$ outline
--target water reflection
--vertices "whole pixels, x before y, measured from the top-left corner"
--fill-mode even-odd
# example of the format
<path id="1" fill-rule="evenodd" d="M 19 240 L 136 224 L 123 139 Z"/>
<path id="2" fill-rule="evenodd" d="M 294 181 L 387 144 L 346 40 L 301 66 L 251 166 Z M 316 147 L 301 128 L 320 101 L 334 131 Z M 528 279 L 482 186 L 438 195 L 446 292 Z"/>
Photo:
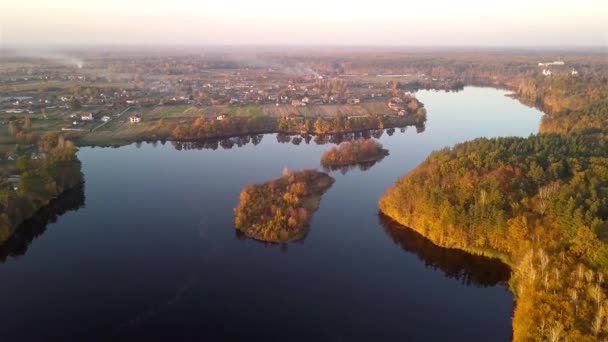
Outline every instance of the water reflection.
<path id="1" fill-rule="evenodd" d="M 172 141 L 171 143 L 177 151 L 188 150 L 198 150 L 207 149 L 216 150 L 221 147 L 223 149 L 231 149 L 234 147 L 242 147 L 249 144 L 258 145 L 262 140 L 264 136 L 263 134 L 254 134 L 250 135 L 246 135 L 224 138 L 218 139 L 220 138 L 205 139 L 194 141 L 182 142 L 184 141 Z"/>
<path id="2" fill-rule="evenodd" d="M 370 169 L 384 159 L 387 156 L 382 156 L 380 159 L 372 161 L 359 163 L 350 165 L 323 165 L 324 172 L 339 171 L 343 175 L 355 169 L 359 169 L 361 171 L 366 171 Z"/>
<path id="3" fill-rule="evenodd" d="M 235 239 L 242 241 L 252 241 L 257 244 L 263 245 L 266 248 L 279 248 L 281 252 L 286 253 L 288 250 L 290 244 L 303 244 L 306 239 L 308 235 L 308 231 L 299 239 L 290 241 L 289 243 L 285 242 L 278 243 L 266 241 L 258 240 L 247 237 L 245 233 L 238 229 L 234 229 L 235 233 Z"/>
<path id="4" fill-rule="evenodd" d="M 384 129 L 373 129 L 354 132 L 312 135 L 310 134 L 291 134 L 279 133 L 275 134 L 277 142 L 284 144 L 291 144 L 296 145 L 313 143 L 317 145 L 334 144 L 338 145 L 343 142 L 361 139 L 368 139 L 372 138 L 379 139 L 386 133 L 389 136 L 393 136 L 396 132 L 405 133 L 408 126 L 399 127 Z M 256 145 L 260 144 L 265 135 L 263 134 L 246 135 L 222 138 L 215 138 L 203 139 L 195 141 L 171 141 L 172 146 L 178 151 L 187 150 L 199 150 L 208 149 L 213 150 L 239 148 L 251 144 Z M 417 133 L 423 133 L 425 129 L 425 124 L 415 126 Z M 160 141 L 147 141 L 155 147 Z M 137 142 L 136 146 L 141 148 L 142 142 Z M 163 145 L 167 142 L 161 139 L 160 143 Z"/>
<path id="5" fill-rule="evenodd" d="M 414 231 L 402 226 L 388 217 L 380 213 L 379 220 L 386 234 L 390 236 L 394 242 L 407 252 L 416 254 L 420 260 L 424 262 L 426 266 L 437 270 L 441 270 L 447 277 L 460 280 L 463 284 L 481 287 L 491 287 L 500 284 L 506 284 L 510 277 L 510 269 L 507 265 L 496 259 L 473 255 L 459 250 L 443 248 L 436 245 L 421 235 Z"/>
<path id="6" fill-rule="evenodd" d="M 34 216 L 20 225 L 12 236 L 4 243 L 0 247 L 0 262 L 4 263 L 9 257 L 17 257 L 25 254 L 33 240 L 44 233 L 48 224 L 56 222 L 59 217 L 69 211 L 77 210 L 84 206 L 85 200 L 84 185 L 81 185 L 65 192 L 47 205 L 38 210 Z"/>

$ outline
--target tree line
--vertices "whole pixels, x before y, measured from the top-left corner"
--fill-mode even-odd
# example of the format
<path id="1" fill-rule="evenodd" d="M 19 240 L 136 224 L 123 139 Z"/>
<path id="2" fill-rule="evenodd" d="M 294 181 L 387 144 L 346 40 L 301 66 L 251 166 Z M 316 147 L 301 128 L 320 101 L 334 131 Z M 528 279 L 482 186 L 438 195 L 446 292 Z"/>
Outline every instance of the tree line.
<path id="1" fill-rule="evenodd" d="M 33 216 L 36 211 L 64 192 L 83 182 L 83 176 L 81 172 L 81 164 L 76 155 L 76 148 L 74 144 L 56 133 L 48 133 L 38 141 L 38 152 L 45 157 L 33 160 L 28 154 L 19 158 L 16 163 L 19 178 L 16 188 L 3 183 L 0 189 L 0 242 L 4 242 L 22 222 Z"/>

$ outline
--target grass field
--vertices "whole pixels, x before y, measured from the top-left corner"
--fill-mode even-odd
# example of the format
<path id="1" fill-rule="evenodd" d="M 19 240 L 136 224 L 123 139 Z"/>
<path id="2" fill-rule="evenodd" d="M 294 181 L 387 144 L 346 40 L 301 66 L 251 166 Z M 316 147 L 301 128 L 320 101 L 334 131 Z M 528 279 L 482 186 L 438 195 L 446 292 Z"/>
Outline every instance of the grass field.
<path id="1" fill-rule="evenodd" d="M 375 101 L 373 102 L 367 102 L 357 105 L 335 104 L 329 104 L 320 106 L 302 107 L 294 107 L 290 105 L 282 105 L 278 106 L 272 105 L 263 105 L 263 110 L 267 115 L 279 117 L 286 116 L 293 113 L 310 117 L 315 116 L 330 117 L 339 114 L 356 116 L 363 115 L 370 115 L 391 113 L 384 101 Z"/>
<path id="2" fill-rule="evenodd" d="M 76 85 L 82 88 L 90 87 L 93 88 L 108 88 L 129 89 L 133 87 L 133 86 L 127 83 L 97 82 L 81 82 L 57 80 L 46 81 L 40 80 L 34 81 L 26 81 L 0 85 L 0 94 L 7 95 L 18 95 L 22 96 L 35 95 L 40 95 L 45 93 L 63 93 Z"/>
<path id="3" fill-rule="evenodd" d="M 384 101 L 376 101 L 372 102 L 365 102 L 359 105 L 329 105 L 302 107 L 294 107 L 290 105 L 246 105 L 236 106 L 224 105 L 200 107 L 188 105 L 160 106 L 145 108 L 131 108 L 118 117 L 119 109 L 109 114 L 112 120 L 92 132 L 66 132 L 67 136 L 82 145 L 101 145 L 106 146 L 127 144 L 145 138 L 166 136 L 171 132 L 164 132 L 159 126 L 159 120 L 163 119 L 167 124 L 171 122 L 185 124 L 189 124 L 202 115 L 210 120 L 221 113 L 236 117 L 262 117 L 266 116 L 278 118 L 292 114 L 302 115 L 313 119 L 318 116 L 331 117 L 340 113 L 347 116 L 364 116 L 390 112 Z M 65 127 L 70 127 L 73 120 L 69 118 L 69 114 L 92 111 L 98 109 L 92 107 L 74 111 L 63 109 L 57 109 L 44 115 L 40 114 L 28 115 L 32 120 L 32 130 L 41 136 L 48 131 L 60 131 Z M 14 146 L 17 141 L 9 134 L 7 125 L 0 126 L 0 145 Z M 129 117 L 137 113 L 143 118 L 141 123 L 133 124 L 129 123 Z M 99 120 L 79 127 L 88 130 L 92 129 L 102 124 Z M 0 121 L 7 121 L 10 115 L 0 114 Z"/>

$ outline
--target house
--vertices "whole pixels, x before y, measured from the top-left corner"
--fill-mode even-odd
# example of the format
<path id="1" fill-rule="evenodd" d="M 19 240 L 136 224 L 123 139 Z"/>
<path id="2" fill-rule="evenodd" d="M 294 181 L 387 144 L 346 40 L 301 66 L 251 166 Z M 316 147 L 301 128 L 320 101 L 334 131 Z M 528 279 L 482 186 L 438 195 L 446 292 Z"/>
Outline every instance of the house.
<path id="1" fill-rule="evenodd" d="M 291 103 L 292 106 L 295 107 L 305 107 L 306 105 L 306 103 L 305 103 L 300 100 L 292 100 Z"/>
<path id="2" fill-rule="evenodd" d="M 354 115 L 350 116 L 347 116 L 347 119 L 350 120 L 354 119 L 361 118 L 369 117 L 369 115 Z"/>
<path id="3" fill-rule="evenodd" d="M 306 118 L 303 115 L 294 113 L 289 113 L 285 118 L 290 121 L 295 120 L 302 119 L 302 120 Z"/>
<path id="4" fill-rule="evenodd" d="M 551 62 L 539 62 L 538 65 L 540 67 L 545 67 L 555 65 L 565 65 L 565 62 L 563 60 L 559 59 L 559 60 Z"/>
<path id="5" fill-rule="evenodd" d="M 225 103 L 226 102 L 225 99 L 221 98 L 213 98 L 210 100 L 210 104 L 213 105 L 220 105 Z"/>
<path id="6" fill-rule="evenodd" d="M 134 115 L 129 118 L 130 122 L 130 123 L 134 124 L 132 123 L 137 123 L 141 122 L 141 116 L 138 114 L 136 114 Z"/>
<path id="7" fill-rule="evenodd" d="M 398 112 L 399 111 L 403 109 L 403 101 L 402 99 L 397 97 L 392 97 L 388 102 L 388 107 L 393 110 Z"/>
<path id="8" fill-rule="evenodd" d="M 543 69 L 542 72 L 543 75 L 546 76 L 551 76 L 552 72 L 548 69 Z"/>
<path id="9" fill-rule="evenodd" d="M 6 181 L 10 187 L 11 186 L 16 192 L 18 189 L 18 184 L 21 176 L 19 175 L 12 175 L 8 177 L 7 176 Z"/>
<path id="10" fill-rule="evenodd" d="M 84 121 L 93 121 L 94 119 L 93 114 L 91 113 L 87 113 L 89 114 L 82 114 L 81 116 L 81 120 Z"/>
<path id="11" fill-rule="evenodd" d="M 347 100 L 347 104 L 354 105 L 360 104 L 360 99 L 358 98 L 352 97 L 354 98 L 348 98 Z"/>
<path id="12" fill-rule="evenodd" d="M 33 152 L 30 154 L 30 158 L 33 160 L 37 160 L 46 158 L 46 154 L 44 153 Z"/>
<path id="13" fill-rule="evenodd" d="M 228 119 L 228 115 L 224 114 L 221 114 L 217 116 L 216 119 L 216 120 L 221 121 L 227 119 Z"/>
<path id="14" fill-rule="evenodd" d="M 571 75 L 573 76 L 577 76 L 579 74 L 577 70 L 573 69 L 571 71 Z"/>
<path id="15" fill-rule="evenodd" d="M 111 118 L 108 116 L 103 116 L 101 119 L 101 121 L 106 122 L 110 121 Z"/>

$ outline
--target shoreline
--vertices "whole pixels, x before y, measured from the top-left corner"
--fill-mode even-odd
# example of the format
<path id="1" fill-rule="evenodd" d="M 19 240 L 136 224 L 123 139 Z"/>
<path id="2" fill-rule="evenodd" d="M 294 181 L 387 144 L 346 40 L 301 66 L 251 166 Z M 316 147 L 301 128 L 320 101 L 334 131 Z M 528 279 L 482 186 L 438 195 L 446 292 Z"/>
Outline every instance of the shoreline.
<path id="1" fill-rule="evenodd" d="M 365 159 L 362 159 L 351 162 L 335 163 L 321 163 L 323 167 L 332 168 L 355 166 L 362 164 L 371 163 L 379 161 L 390 155 L 390 151 L 386 149 L 382 149 L 382 153 Z"/>
<path id="2" fill-rule="evenodd" d="M 4 240 L 0 241 L 0 247 L 4 245 L 8 241 L 15 236 L 23 225 L 34 218 L 42 212 L 50 207 L 57 201 L 65 194 L 69 192 L 77 189 L 80 187 L 84 187 L 86 181 L 82 180 L 77 183 L 65 189 L 54 197 L 48 199 L 41 205 L 36 208 L 31 215 L 22 218 L 22 220 L 18 222 L 14 222 L 13 224 L 8 226 L 10 232 L 8 236 Z"/>
<path id="3" fill-rule="evenodd" d="M 207 137 L 177 138 L 169 136 L 162 136 L 154 135 L 146 136 L 142 135 L 135 139 L 119 139 L 117 144 L 105 144 L 98 141 L 94 143 L 94 140 L 86 141 L 86 139 L 77 138 L 73 139 L 77 147 L 119 147 L 141 142 L 161 141 L 182 143 L 199 142 L 227 139 L 256 135 L 279 134 L 283 134 L 291 136 L 333 136 L 343 134 L 353 134 L 378 130 L 392 129 L 406 127 L 418 127 L 418 123 L 411 123 L 409 122 L 405 125 L 388 125 L 382 128 L 372 128 L 337 131 L 322 133 L 281 130 L 272 129 L 266 130 L 255 130 L 244 133 L 226 134 L 219 134 Z"/>
<path id="4" fill-rule="evenodd" d="M 407 229 L 415 232 L 419 234 L 430 241 L 435 245 L 442 248 L 447 249 L 463 251 L 472 255 L 499 260 L 510 268 L 511 272 L 513 272 L 515 267 L 511 259 L 505 254 L 487 250 L 472 248 L 464 246 L 452 246 L 438 241 L 421 229 L 417 228 L 416 223 L 412 224 L 407 224 L 402 220 L 387 213 L 380 208 L 379 209 L 379 214 L 393 221 L 399 225 L 401 229 Z"/>

